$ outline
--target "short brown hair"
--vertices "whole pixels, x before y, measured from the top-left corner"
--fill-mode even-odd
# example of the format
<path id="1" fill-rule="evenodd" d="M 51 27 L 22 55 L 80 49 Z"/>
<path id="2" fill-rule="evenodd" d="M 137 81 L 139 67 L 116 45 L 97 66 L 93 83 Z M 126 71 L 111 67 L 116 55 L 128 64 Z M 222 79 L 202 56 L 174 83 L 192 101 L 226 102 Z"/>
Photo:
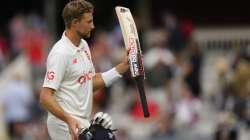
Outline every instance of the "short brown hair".
<path id="1" fill-rule="evenodd" d="M 69 28 L 70 27 L 73 20 L 74 19 L 81 19 L 83 14 L 86 13 L 88 13 L 93 12 L 94 8 L 94 6 L 89 2 L 85 0 L 73 0 L 66 4 L 66 5 L 63 10 L 62 15 L 66 28 Z"/>

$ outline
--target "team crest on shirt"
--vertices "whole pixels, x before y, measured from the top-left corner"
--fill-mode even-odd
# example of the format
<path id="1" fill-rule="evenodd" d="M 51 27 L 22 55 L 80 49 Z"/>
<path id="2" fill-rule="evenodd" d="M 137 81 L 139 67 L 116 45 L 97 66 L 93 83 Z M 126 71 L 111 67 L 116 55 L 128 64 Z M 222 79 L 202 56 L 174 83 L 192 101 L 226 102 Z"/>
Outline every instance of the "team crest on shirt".
<path id="1" fill-rule="evenodd" d="M 75 64 L 77 63 L 77 58 L 73 58 L 73 59 L 72 63 Z"/>
<path id="2" fill-rule="evenodd" d="M 48 80 L 53 80 L 55 76 L 55 72 L 51 71 L 48 71 L 46 74 L 47 81 Z"/>

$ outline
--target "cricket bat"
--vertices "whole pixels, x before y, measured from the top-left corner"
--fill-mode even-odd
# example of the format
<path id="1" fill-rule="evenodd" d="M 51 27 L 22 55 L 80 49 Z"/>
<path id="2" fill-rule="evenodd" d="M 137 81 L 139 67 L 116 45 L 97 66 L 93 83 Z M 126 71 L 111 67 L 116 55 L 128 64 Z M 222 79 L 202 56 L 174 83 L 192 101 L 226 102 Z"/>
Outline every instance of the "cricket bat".
<path id="1" fill-rule="evenodd" d="M 145 93 L 144 83 L 145 75 L 143 62 L 142 57 L 142 51 L 141 51 L 139 39 L 136 26 L 132 15 L 129 9 L 125 7 L 117 6 L 115 9 L 120 25 L 126 49 L 129 50 L 129 61 L 131 74 L 134 79 L 139 92 L 143 110 L 144 116 L 145 117 L 149 117 L 150 115 L 148 108 L 147 101 Z"/>

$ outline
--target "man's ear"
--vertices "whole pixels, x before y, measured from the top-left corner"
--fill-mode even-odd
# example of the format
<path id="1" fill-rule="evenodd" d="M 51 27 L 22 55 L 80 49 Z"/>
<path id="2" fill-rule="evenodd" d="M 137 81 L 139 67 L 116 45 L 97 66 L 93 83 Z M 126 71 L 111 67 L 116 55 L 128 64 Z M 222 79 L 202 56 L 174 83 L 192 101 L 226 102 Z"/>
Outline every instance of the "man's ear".
<path id="1" fill-rule="evenodd" d="M 79 19 L 76 18 L 72 20 L 71 26 L 74 26 L 79 23 Z"/>

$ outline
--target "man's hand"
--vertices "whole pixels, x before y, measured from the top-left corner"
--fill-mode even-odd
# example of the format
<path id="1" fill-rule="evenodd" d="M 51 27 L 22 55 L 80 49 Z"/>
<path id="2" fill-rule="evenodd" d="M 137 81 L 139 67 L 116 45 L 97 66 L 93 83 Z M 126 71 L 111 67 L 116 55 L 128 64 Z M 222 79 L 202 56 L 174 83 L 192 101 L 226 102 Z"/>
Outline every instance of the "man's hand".
<path id="1" fill-rule="evenodd" d="M 116 68 L 117 72 L 121 74 L 121 75 L 125 73 L 129 68 L 129 61 L 128 57 L 129 59 L 129 54 L 130 50 L 127 50 L 125 55 L 121 63 L 116 66 Z"/>
<path id="2" fill-rule="evenodd" d="M 126 65 L 129 65 L 129 57 L 130 49 L 128 49 L 128 51 L 127 49 L 122 62 L 123 63 Z"/>
<path id="3" fill-rule="evenodd" d="M 97 112 L 99 113 L 96 113 L 93 119 L 92 125 L 93 123 L 93 125 L 96 124 L 100 125 L 107 129 L 111 129 L 112 125 L 113 125 L 111 117 L 106 113 L 101 112 Z"/>
<path id="4" fill-rule="evenodd" d="M 78 133 L 80 126 L 79 122 L 75 119 L 71 117 L 68 117 L 67 122 L 71 136 L 72 140 L 78 140 Z"/>

